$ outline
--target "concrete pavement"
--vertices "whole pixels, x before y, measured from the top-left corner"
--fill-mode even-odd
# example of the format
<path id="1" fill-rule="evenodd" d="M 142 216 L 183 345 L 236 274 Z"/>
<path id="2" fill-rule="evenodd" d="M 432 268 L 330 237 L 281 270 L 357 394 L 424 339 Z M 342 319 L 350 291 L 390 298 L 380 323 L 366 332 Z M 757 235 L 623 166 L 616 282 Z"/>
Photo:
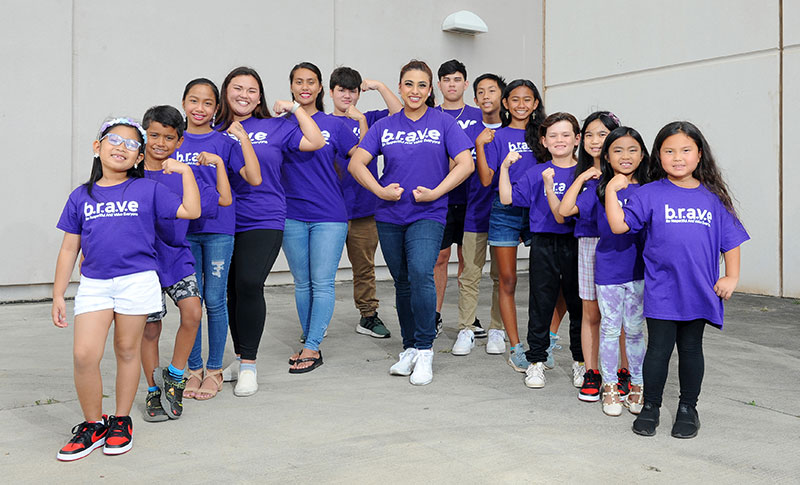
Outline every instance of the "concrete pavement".
<path id="1" fill-rule="evenodd" d="M 388 376 L 388 369 L 402 349 L 390 282 L 379 282 L 380 315 L 392 332 L 392 339 L 375 339 L 354 333 L 357 317 L 348 283 L 337 284 L 337 307 L 323 349 L 325 365 L 306 375 L 289 375 L 286 360 L 301 345 L 291 286 L 267 287 L 268 317 L 259 357 L 259 393 L 249 398 L 236 398 L 228 382 L 217 397 L 205 403 L 187 399 L 183 418 L 163 423 L 145 423 L 141 418 L 145 390 L 143 378 L 134 408 L 134 447 L 130 453 L 117 457 L 104 456 L 100 450 L 74 463 L 59 463 L 54 454 L 69 439 L 72 426 L 83 420 L 72 382 L 71 330 L 57 330 L 49 320 L 50 303 L 0 305 L 0 474 L 4 483 L 79 482 L 119 483 L 176 481 L 189 483 L 236 482 L 398 483 L 403 482 L 464 483 L 656 482 L 797 483 L 800 476 L 800 387 L 800 301 L 738 294 L 727 305 L 726 330 L 706 329 L 706 375 L 698 409 L 703 427 L 693 440 L 671 439 L 669 432 L 677 403 L 677 360 L 674 354 L 657 436 L 643 439 L 629 431 L 634 417 L 626 411 L 619 418 L 604 417 L 600 405 L 578 402 L 570 375 L 571 360 L 566 345 L 556 353 L 557 368 L 547 372 L 547 386 L 540 390 L 529 390 L 501 356 L 488 356 L 482 339 L 469 356 L 458 357 L 448 354 L 457 333 L 457 285 L 451 278 L 444 308 L 445 332 L 435 343 L 434 383 L 416 388 L 405 378 Z M 104 411 L 113 414 L 114 355 L 109 341 L 102 366 L 105 394 Z M 178 310 L 170 305 L 161 346 L 162 363 L 170 356 Z M 521 272 L 518 299 L 521 334 L 527 319 L 527 277 Z M 489 280 L 483 280 L 479 317 L 488 323 Z M 562 344 L 569 343 L 566 324 L 561 328 Z M 225 364 L 233 357 L 229 348 Z"/>

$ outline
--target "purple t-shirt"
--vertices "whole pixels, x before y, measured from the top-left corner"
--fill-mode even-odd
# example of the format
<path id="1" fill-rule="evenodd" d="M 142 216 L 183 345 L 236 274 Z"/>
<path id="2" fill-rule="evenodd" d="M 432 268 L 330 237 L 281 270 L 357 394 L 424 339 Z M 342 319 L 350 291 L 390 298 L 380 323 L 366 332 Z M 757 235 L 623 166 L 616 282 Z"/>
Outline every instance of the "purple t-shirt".
<path id="1" fill-rule="evenodd" d="M 532 233 L 548 233 L 565 234 L 573 232 L 574 218 L 566 218 L 564 225 L 556 222 L 547 200 L 541 173 L 548 168 L 553 168 L 555 172 L 554 177 L 554 192 L 559 199 L 561 199 L 574 178 L 575 167 L 563 168 L 555 166 L 551 161 L 544 163 L 535 165 L 528 170 L 517 183 L 513 185 L 512 200 L 513 206 L 524 207 L 529 207 L 530 229 Z M 516 162 L 512 167 L 520 162 Z"/>
<path id="2" fill-rule="evenodd" d="M 282 182 L 285 192 L 286 200 L 287 218 L 307 222 L 347 222 L 348 216 L 340 183 L 340 175 L 347 172 L 347 153 L 358 144 L 359 138 L 338 117 L 317 111 L 312 117 L 319 127 L 327 145 L 313 152 L 302 152 L 291 148 L 285 155 L 285 162 L 282 167 Z"/>
<path id="3" fill-rule="evenodd" d="M 597 199 L 596 193 L 598 182 L 596 179 L 589 179 L 583 186 L 576 201 L 579 211 L 579 213 L 575 221 L 574 232 L 574 237 L 600 237 L 596 220 L 595 212 L 592 205 L 584 207 L 577 203 L 582 199 L 584 204 L 593 204 L 591 197 L 583 195 L 591 192 L 595 194 L 594 199 Z"/>
<path id="4" fill-rule="evenodd" d="M 169 287 L 195 272 L 194 268 L 195 260 L 186 237 L 190 221 L 183 219 L 157 219 L 156 224 L 156 251 L 158 266 L 158 276 L 162 287 Z M 183 186 L 182 175 L 177 173 L 165 174 L 160 170 L 144 170 L 145 178 L 152 180 L 164 185 L 180 199 L 183 195 Z M 201 213 L 217 211 L 219 196 L 215 186 L 211 186 L 200 180 L 196 180 L 201 198 Z"/>
<path id="5" fill-rule="evenodd" d="M 484 188 L 476 169 L 462 185 L 467 185 L 468 189 L 464 229 L 465 232 L 484 233 L 488 232 L 490 212 L 495 191 L 491 184 Z M 480 124 L 472 125 L 467 128 L 465 132 L 473 142 L 486 126 L 481 122 Z M 474 147 L 471 152 L 474 160 L 476 160 L 476 155 Z"/>
<path id="6" fill-rule="evenodd" d="M 384 154 L 384 172 L 378 183 L 384 186 L 397 182 L 404 190 L 399 201 L 379 200 L 375 217 L 377 221 L 405 225 L 423 219 L 433 220 L 445 224 L 448 196 L 443 196 L 432 202 L 416 203 L 412 192 L 418 185 L 432 189 L 439 185 L 449 172 L 449 159 L 472 147 L 472 143 L 452 117 L 429 107 L 420 119 L 412 121 L 402 112 L 379 120 L 367 133 L 359 146 L 374 156 Z"/>
<path id="7" fill-rule="evenodd" d="M 583 214 L 590 214 L 589 218 L 595 225 L 595 231 L 599 233 L 599 241 L 596 248 L 595 284 L 600 285 L 614 285 L 643 280 L 644 266 L 642 255 L 642 239 L 639 234 L 629 233 L 617 235 L 611 231 L 604 207 L 599 201 L 596 190 L 597 182 L 595 181 L 591 188 L 581 193 L 577 199 L 577 205 L 579 209 L 579 221 L 584 219 Z M 627 188 L 617 192 L 620 202 L 623 208 L 628 199 L 640 186 L 636 184 L 630 184 Z"/>
<path id="8" fill-rule="evenodd" d="M 508 127 L 501 127 L 495 131 L 495 136 L 492 142 L 484 146 L 484 150 L 488 167 L 494 171 L 494 176 L 492 181 L 492 185 L 496 194 L 498 190 L 499 168 L 503 161 L 510 151 L 514 151 L 520 154 L 521 158 L 510 167 L 509 172 L 510 181 L 513 185 L 522 178 L 528 169 L 536 165 L 537 161 L 531 150 L 525 140 L 525 130 Z"/>
<path id="9" fill-rule="evenodd" d="M 348 213 L 348 219 L 354 219 L 371 216 L 374 216 L 378 197 L 358 183 L 347 170 L 344 170 L 341 182 L 342 190 Z M 368 111 L 364 113 L 368 127 L 371 127 L 376 121 L 389 115 L 389 109 Z M 359 140 L 360 138 L 360 127 L 359 122 L 343 116 L 339 117 L 352 131 Z M 375 158 L 367 166 L 375 179 L 379 179 L 378 172 L 378 164 Z"/>
<path id="10" fill-rule="evenodd" d="M 483 116 L 482 111 L 478 108 L 464 104 L 463 109 L 448 110 L 441 107 L 436 107 L 441 111 L 450 115 L 455 118 L 459 126 L 466 132 L 470 128 L 476 126 L 483 126 L 482 123 Z M 468 178 L 448 193 L 448 205 L 462 205 L 467 203 L 468 197 L 470 179 Z M 474 142 L 474 137 L 470 136 L 470 140 Z"/>
<path id="11" fill-rule="evenodd" d="M 140 272 L 158 269 L 156 258 L 156 233 L 155 224 L 157 219 L 174 219 L 181 202 L 180 198 L 163 185 L 150 180 L 137 178 L 109 187 L 94 185 L 91 198 L 85 186 L 80 186 L 71 193 L 57 224 L 58 228 L 68 233 L 81 235 L 81 251 L 85 257 L 80 269 L 82 274 L 89 278 L 108 279 Z"/>
<path id="12" fill-rule="evenodd" d="M 231 169 L 230 163 L 232 151 L 241 150 L 237 143 L 225 134 L 216 131 L 212 131 L 206 134 L 198 134 L 184 133 L 184 141 L 174 154 L 174 158 L 191 166 L 196 179 L 216 189 L 217 183 L 217 167 L 200 165 L 196 160 L 202 151 L 219 155 L 226 167 L 230 179 Z M 224 234 L 233 235 L 235 231 L 235 201 L 228 207 L 217 206 L 216 215 L 213 210 L 206 211 L 205 208 L 200 218 L 189 221 L 188 234 L 203 233 Z"/>
<path id="13" fill-rule="evenodd" d="M 741 223 L 724 207 L 719 198 L 702 185 L 694 189 L 680 188 L 665 178 L 643 186 L 630 197 L 624 207 L 625 221 L 632 232 L 644 232 L 644 248 L 643 253 L 645 268 L 644 316 L 652 318 L 681 321 L 705 319 L 722 329 L 724 317 L 723 300 L 716 295 L 713 288 L 719 278 L 720 254 L 734 249 L 750 238 Z"/>
<path id="14" fill-rule="evenodd" d="M 230 179 L 231 186 L 236 195 L 236 233 L 257 229 L 268 229 L 283 230 L 286 216 L 286 208 L 284 188 L 281 184 L 281 167 L 286 151 L 298 149 L 303 135 L 297 124 L 283 117 L 259 119 L 251 117 L 241 122 L 242 126 L 247 131 L 260 165 L 262 182 L 259 186 L 252 186 L 243 179 L 239 172 L 245 166 L 241 149 L 232 151 L 231 162 L 232 173 Z"/>

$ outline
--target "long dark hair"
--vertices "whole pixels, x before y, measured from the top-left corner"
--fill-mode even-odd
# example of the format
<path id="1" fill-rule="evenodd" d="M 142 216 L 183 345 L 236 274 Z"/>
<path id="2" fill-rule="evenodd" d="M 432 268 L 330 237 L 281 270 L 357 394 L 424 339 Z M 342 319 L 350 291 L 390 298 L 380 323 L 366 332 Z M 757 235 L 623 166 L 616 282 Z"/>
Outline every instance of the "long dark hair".
<path id="1" fill-rule="evenodd" d="M 700 159 L 696 169 L 693 173 L 693 177 L 700 181 L 707 189 L 718 197 L 726 209 L 733 215 L 738 218 L 730 192 L 715 161 L 708 143 L 698 128 L 689 121 L 673 121 L 662 128 L 656 136 L 652 149 L 651 180 L 658 180 L 668 177 L 661 164 L 660 153 L 661 146 L 667 138 L 676 134 L 684 134 L 693 140 L 700 152 Z"/>
<path id="2" fill-rule="evenodd" d="M 232 79 L 238 76 L 246 75 L 254 78 L 257 82 L 259 89 L 259 104 L 252 113 L 252 117 L 259 119 L 271 118 L 272 116 L 267 106 L 262 80 L 258 73 L 253 69 L 249 67 L 242 66 L 234 69 L 226 76 L 221 87 L 220 94 L 220 100 L 215 117 L 218 123 L 218 131 L 225 131 L 230 126 L 234 119 L 234 115 L 227 99 L 227 89 Z"/>
<path id="3" fill-rule="evenodd" d="M 432 72 L 429 66 L 423 61 L 413 59 L 401 68 L 399 79 L 401 83 L 406 72 L 413 70 L 418 70 L 426 73 L 429 78 L 430 93 L 425 102 L 427 106 L 432 108 L 435 107 L 435 98 L 432 84 Z"/>
<path id="4" fill-rule="evenodd" d="M 501 100 L 507 100 L 513 90 L 522 86 L 526 87 L 532 91 L 534 95 L 534 99 L 538 101 L 538 105 L 531 114 L 525 129 L 525 140 L 528 146 L 531 150 L 539 163 L 545 161 L 549 155 L 547 151 L 539 142 L 539 127 L 546 117 L 543 101 L 536 86 L 532 81 L 525 79 L 516 79 L 508 84 L 503 91 Z M 511 117 L 509 112 L 501 101 L 500 114 L 501 123 L 502 127 L 507 127 L 511 121 Z"/>
<path id="5" fill-rule="evenodd" d="M 577 119 L 572 114 L 565 112 L 556 112 L 546 117 L 539 126 L 538 136 L 537 140 L 546 137 L 547 129 L 557 123 L 563 121 L 567 122 L 571 125 L 574 135 L 578 136 L 580 129 Z M 552 156 L 546 148 L 539 141 L 538 143 L 544 153 L 541 158 L 537 157 L 538 163 L 543 163 L 552 159 Z M 578 147 L 573 147 L 573 158 L 575 151 Z"/>
<path id="6" fill-rule="evenodd" d="M 86 189 L 89 196 L 94 199 L 92 192 L 94 184 L 103 177 L 103 170 L 99 155 L 93 157 L 93 161 L 89 179 L 83 185 Z M 104 124 L 98 136 L 98 140 L 110 132 L 110 130 L 117 126 L 128 126 L 134 129 L 141 144 L 138 153 L 143 154 L 145 150 L 145 141 L 140 127 L 121 121 L 109 124 Z M 139 162 L 127 170 L 126 175 L 130 178 L 144 178 L 144 163 Z"/>
<path id="7" fill-rule="evenodd" d="M 318 67 L 312 63 L 308 62 L 300 62 L 291 69 L 289 76 L 290 86 L 294 79 L 294 73 L 299 69 L 307 69 L 311 71 L 316 75 L 320 90 L 315 100 L 315 109 L 324 113 L 324 93 L 322 75 Z M 290 93 L 290 94 L 294 101 L 294 94 Z"/>
<path id="8" fill-rule="evenodd" d="M 584 121 L 580 132 L 581 140 L 580 148 L 578 152 L 578 161 L 575 170 L 575 178 L 594 165 L 594 159 L 585 149 L 584 144 L 586 131 L 591 123 L 598 119 L 609 131 L 612 131 L 620 126 L 620 121 L 614 114 L 609 111 L 596 111 L 588 116 Z"/>
<path id="9" fill-rule="evenodd" d="M 650 169 L 651 159 L 644 142 L 639 132 L 633 128 L 625 126 L 620 126 L 609 133 L 605 140 L 600 154 L 601 176 L 597 188 L 597 193 L 600 203 L 605 207 L 605 198 L 606 186 L 615 175 L 615 172 L 608 159 L 609 150 L 613 142 L 623 137 L 628 136 L 632 138 L 638 143 L 643 156 L 641 162 L 632 175 L 640 186 L 650 182 Z"/>
<path id="10" fill-rule="evenodd" d="M 185 101 L 188 94 L 192 87 L 199 85 L 207 85 L 211 89 L 214 96 L 217 107 L 219 107 L 220 99 L 220 94 L 218 89 L 214 82 L 209 79 L 205 78 L 196 78 L 187 83 L 183 92 L 182 98 L 182 102 Z M 211 126 L 215 126 L 216 114 L 216 109 L 215 113 L 212 117 Z M 184 131 L 188 126 L 188 121 L 184 121 Z"/>

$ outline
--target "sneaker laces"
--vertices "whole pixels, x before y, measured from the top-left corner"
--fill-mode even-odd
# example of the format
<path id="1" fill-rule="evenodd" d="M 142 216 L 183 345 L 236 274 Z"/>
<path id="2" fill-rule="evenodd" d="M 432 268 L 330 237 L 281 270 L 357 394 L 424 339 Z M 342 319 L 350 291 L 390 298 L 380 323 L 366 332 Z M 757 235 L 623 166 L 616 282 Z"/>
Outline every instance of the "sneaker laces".
<path id="1" fill-rule="evenodd" d="M 108 429 L 108 437 L 121 436 L 125 437 L 125 419 L 114 416 L 110 416 L 108 422 L 109 422 Z"/>

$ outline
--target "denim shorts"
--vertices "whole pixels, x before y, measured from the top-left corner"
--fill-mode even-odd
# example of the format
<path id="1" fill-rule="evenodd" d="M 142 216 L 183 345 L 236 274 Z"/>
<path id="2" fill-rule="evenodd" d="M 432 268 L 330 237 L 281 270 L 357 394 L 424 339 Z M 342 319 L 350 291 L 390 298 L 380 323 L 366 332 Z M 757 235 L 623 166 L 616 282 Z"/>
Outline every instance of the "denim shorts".
<path id="1" fill-rule="evenodd" d="M 186 298 L 193 297 L 200 297 L 200 293 L 195 273 L 192 274 L 182 279 L 171 286 L 163 288 L 161 294 L 162 310 L 149 314 L 146 321 L 149 323 L 160 321 L 167 315 L 166 300 L 165 295 L 169 295 L 173 302 L 177 305 L 178 302 Z"/>
<path id="2" fill-rule="evenodd" d="M 517 247 L 521 241 L 528 247 L 531 242 L 531 237 L 529 217 L 529 208 L 515 207 L 511 205 L 502 205 L 497 194 L 493 198 L 489 221 L 488 242 L 489 246 L 510 247 Z"/>

